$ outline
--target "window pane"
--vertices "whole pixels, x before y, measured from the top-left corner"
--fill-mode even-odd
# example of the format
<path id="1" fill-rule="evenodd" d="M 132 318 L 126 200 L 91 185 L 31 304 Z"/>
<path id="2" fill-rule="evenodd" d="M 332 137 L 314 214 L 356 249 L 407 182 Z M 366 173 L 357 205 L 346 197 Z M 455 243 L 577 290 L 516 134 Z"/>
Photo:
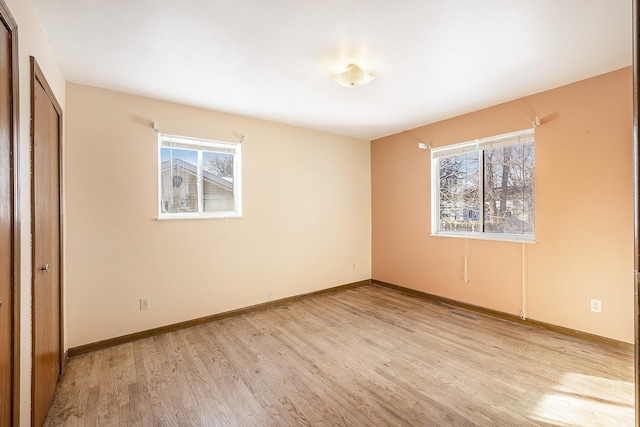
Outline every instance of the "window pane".
<path id="1" fill-rule="evenodd" d="M 161 150 L 161 211 L 164 213 L 198 213 L 197 175 L 197 151 L 193 150 L 166 148 L 164 146 Z"/>
<path id="2" fill-rule="evenodd" d="M 223 212 L 235 210 L 234 189 L 234 155 L 204 151 L 203 154 L 203 208 L 204 212 Z"/>
<path id="3" fill-rule="evenodd" d="M 479 161 L 477 152 L 460 154 L 439 158 L 439 173 L 440 181 L 439 198 L 440 216 L 439 231 L 458 232 L 474 232 L 481 231 L 479 208 Z"/>
<path id="4" fill-rule="evenodd" d="M 485 232 L 509 234 L 520 234 L 533 235 L 534 229 L 534 142 L 492 149 L 484 150 L 484 174 Z"/>

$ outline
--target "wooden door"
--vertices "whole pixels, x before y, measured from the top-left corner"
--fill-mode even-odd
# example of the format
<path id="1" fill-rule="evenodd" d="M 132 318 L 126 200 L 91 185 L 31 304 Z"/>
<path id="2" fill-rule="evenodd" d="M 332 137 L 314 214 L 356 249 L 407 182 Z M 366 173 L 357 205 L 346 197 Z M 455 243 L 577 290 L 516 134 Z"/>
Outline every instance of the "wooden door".
<path id="1" fill-rule="evenodd" d="M 8 426 L 12 425 L 13 381 L 13 355 L 14 345 L 12 336 L 13 328 L 13 234 L 13 161 L 12 145 L 13 141 L 12 74 L 12 34 L 11 29 L 4 18 L 4 13 L 0 9 L 0 426 Z"/>
<path id="2" fill-rule="evenodd" d="M 61 111 L 47 84 L 36 62 L 32 59 L 32 142 L 33 198 L 32 202 L 33 274 L 32 306 L 33 314 L 33 342 L 32 409 L 33 425 L 41 425 L 49 408 L 61 370 L 61 280 L 60 237 L 60 141 Z"/>

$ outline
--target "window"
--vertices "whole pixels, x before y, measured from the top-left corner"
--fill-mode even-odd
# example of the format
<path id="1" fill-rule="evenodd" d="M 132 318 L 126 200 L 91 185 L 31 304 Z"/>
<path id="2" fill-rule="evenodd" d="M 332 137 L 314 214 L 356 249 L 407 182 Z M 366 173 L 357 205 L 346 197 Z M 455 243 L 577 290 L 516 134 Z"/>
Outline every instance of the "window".
<path id="1" fill-rule="evenodd" d="M 241 217 L 241 145 L 237 143 L 230 143 L 159 134 L 159 218 Z"/>
<path id="2" fill-rule="evenodd" d="M 432 149 L 432 234 L 437 235 L 504 240 L 535 241 L 534 230 L 535 204 L 534 195 L 534 129 L 530 129 L 469 142 Z"/>

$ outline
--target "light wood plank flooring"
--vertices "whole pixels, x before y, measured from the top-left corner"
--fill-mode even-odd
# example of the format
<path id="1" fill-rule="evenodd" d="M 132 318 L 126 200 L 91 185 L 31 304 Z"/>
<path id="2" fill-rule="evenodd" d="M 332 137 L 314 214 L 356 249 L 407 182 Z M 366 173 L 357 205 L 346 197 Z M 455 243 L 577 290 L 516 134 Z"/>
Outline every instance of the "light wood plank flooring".
<path id="1" fill-rule="evenodd" d="M 78 356 L 70 360 L 67 372 L 58 386 L 45 426 L 129 426 L 538 426 L 632 426 L 634 422 L 633 356 L 629 353 L 553 333 L 418 299 L 388 288 L 368 285 L 349 290 L 331 293 Z"/>

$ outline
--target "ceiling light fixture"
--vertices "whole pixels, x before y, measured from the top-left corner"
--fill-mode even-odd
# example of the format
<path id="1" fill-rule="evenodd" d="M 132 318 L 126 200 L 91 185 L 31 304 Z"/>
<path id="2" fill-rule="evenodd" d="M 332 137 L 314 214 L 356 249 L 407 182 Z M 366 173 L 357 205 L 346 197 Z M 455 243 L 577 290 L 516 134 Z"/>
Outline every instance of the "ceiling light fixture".
<path id="1" fill-rule="evenodd" d="M 331 75 L 331 79 L 344 87 L 349 88 L 354 88 L 365 84 L 370 82 L 376 78 L 363 70 L 358 65 L 354 64 L 348 64 L 345 71 L 340 73 Z"/>

